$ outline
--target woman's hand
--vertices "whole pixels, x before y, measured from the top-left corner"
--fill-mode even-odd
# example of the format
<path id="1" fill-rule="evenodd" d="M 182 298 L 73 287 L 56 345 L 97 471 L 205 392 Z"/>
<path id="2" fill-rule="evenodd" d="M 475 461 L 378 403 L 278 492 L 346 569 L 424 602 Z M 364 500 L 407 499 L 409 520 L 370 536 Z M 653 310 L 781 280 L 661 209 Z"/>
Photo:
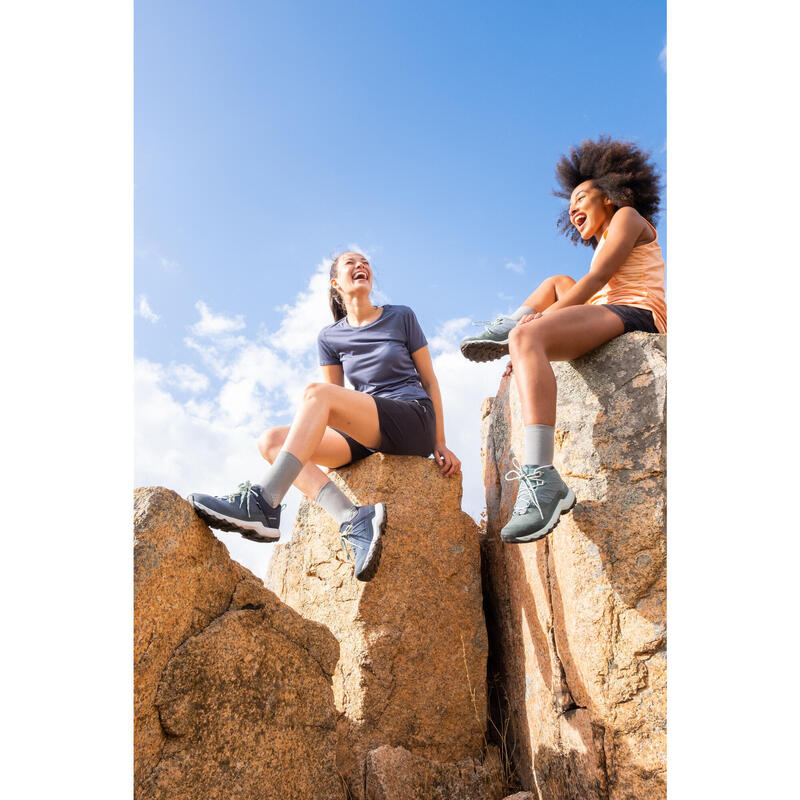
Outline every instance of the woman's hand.
<path id="1" fill-rule="evenodd" d="M 529 314 L 522 316 L 518 322 L 518 324 L 525 324 L 533 321 L 543 316 L 543 313 L 539 312 L 535 312 L 534 314 Z"/>
<path id="2" fill-rule="evenodd" d="M 503 378 L 507 377 L 511 375 L 513 371 L 513 365 L 511 360 L 509 360 L 501 377 Z"/>
<path id="3" fill-rule="evenodd" d="M 435 445 L 433 453 L 435 462 L 440 468 L 441 473 L 448 477 L 459 474 L 461 467 L 461 463 L 455 454 L 450 451 L 444 443 Z"/>

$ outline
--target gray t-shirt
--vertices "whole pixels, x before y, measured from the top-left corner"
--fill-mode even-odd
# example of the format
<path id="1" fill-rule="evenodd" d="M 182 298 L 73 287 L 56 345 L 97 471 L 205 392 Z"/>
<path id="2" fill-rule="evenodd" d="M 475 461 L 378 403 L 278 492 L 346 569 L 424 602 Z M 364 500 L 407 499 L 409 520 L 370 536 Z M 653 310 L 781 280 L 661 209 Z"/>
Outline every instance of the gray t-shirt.
<path id="1" fill-rule="evenodd" d="M 317 337 L 320 365 L 341 365 L 347 378 L 356 390 L 375 396 L 414 400 L 428 397 L 421 384 L 411 354 L 428 344 L 413 310 L 406 306 L 386 304 L 378 320 L 360 327 L 351 327 L 344 318 L 324 328 Z"/>

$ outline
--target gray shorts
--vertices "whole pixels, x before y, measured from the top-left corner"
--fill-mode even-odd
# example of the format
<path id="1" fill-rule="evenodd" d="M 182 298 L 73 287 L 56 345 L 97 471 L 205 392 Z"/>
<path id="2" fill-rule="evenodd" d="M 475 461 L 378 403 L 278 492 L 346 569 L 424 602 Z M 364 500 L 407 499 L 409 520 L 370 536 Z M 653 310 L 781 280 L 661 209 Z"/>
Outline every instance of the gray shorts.
<path id="1" fill-rule="evenodd" d="M 374 396 L 377 407 L 381 440 L 379 447 L 374 449 L 365 446 L 343 432 L 336 430 L 347 440 L 351 453 L 351 459 L 348 463 L 362 459 L 376 452 L 400 455 L 415 455 L 426 457 L 432 454 L 435 444 L 436 420 L 432 401 L 428 397 L 417 400 L 398 399 Z"/>

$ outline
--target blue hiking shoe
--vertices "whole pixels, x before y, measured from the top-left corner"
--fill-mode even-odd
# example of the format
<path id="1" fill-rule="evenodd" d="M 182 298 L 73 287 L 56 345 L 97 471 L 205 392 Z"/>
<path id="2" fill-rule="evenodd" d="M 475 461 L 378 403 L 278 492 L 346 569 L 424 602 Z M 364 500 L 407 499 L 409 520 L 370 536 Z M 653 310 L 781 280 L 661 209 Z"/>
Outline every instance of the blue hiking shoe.
<path id="1" fill-rule="evenodd" d="M 501 532 L 501 539 L 508 543 L 519 543 L 535 541 L 544 537 L 554 529 L 560 520 L 560 516 L 571 510 L 576 502 L 575 495 L 552 466 L 522 465 L 514 458 L 515 468 L 506 473 L 505 480 L 519 480 L 518 494 L 511 518 Z"/>
<path id="2" fill-rule="evenodd" d="M 382 536 L 385 529 L 387 516 L 385 504 L 379 503 L 373 506 L 357 507 L 356 513 L 350 521 L 343 523 L 340 527 L 341 542 L 349 558 L 354 561 L 354 577 L 358 580 L 367 582 L 373 578 L 378 567 L 382 550 Z"/>
<path id="3" fill-rule="evenodd" d="M 501 358 L 509 353 L 508 341 L 511 330 L 517 325 L 517 320 L 502 315 L 489 323 L 477 323 L 486 325 L 483 331 L 475 336 L 463 338 L 460 348 L 462 355 L 469 360 L 477 362 L 485 362 Z"/>
<path id="4" fill-rule="evenodd" d="M 196 493 L 190 494 L 187 498 L 199 516 L 211 527 L 220 530 L 238 532 L 245 538 L 257 542 L 276 542 L 280 536 L 279 529 L 281 506 L 275 507 L 270 506 L 262 494 L 259 487 L 248 482 L 241 483 L 235 493 L 220 497 Z"/>

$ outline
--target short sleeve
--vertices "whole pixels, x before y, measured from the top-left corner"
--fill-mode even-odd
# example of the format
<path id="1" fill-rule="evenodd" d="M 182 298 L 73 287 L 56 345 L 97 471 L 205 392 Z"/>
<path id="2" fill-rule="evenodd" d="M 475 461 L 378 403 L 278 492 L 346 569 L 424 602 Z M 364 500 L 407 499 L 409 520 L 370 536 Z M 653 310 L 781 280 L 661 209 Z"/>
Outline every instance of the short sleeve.
<path id="1" fill-rule="evenodd" d="M 412 354 L 421 348 L 427 346 L 428 343 L 415 314 L 411 308 L 406 307 L 404 310 L 404 324 L 408 349 L 410 354 Z"/>
<path id="2" fill-rule="evenodd" d="M 321 366 L 330 365 L 341 365 L 341 361 L 338 354 L 331 345 L 326 336 L 327 328 L 319 332 L 317 343 L 318 347 L 319 361 Z"/>

